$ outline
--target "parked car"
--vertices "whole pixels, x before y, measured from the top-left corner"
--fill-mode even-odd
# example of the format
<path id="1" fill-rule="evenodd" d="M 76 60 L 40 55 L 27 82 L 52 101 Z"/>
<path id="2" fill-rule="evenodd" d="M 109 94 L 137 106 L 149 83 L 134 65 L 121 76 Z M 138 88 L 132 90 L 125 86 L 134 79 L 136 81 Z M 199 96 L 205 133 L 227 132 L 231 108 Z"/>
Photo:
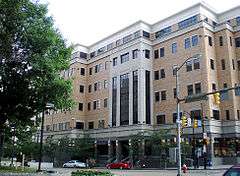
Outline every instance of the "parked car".
<path id="1" fill-rule="evenodd" d="M 72 161 L 68 161 L 68 162 L 63 164 L 64 169 L 65 168 L 69 167 L 70 168 L 85 168 L 89 166 L 86 164 L 86 163 L 78 161 L 79 160 L 70 160 Z"/>
<path id="2" fill-rule="evenodd" d="M 228 169 L 223 175 L 224 176 L 240 176 L 240 164 L 236 164 L 238 165 L 235 165 Z"/>
<path id="3" fill-rule="evenodd" d="M 119 162 L 116 161 L 118 160 L 113 161 L 113 162 L 106 165 L 107 169 L 130 169 L 132 168 L 132 164 L 129 160 L 129 158 L 125 158 L 127 159 L 122 160 Z"/>

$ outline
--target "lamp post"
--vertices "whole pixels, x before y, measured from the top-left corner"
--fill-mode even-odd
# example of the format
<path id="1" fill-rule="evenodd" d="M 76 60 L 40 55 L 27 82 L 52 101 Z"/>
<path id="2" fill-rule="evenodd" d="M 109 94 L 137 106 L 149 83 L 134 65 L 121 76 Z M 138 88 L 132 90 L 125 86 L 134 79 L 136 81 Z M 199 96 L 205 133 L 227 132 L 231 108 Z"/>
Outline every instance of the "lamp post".
<path id="1" fill-rule="evenodd" d="M 177 176 L 181 176 L 181 134 L 180 136 L 181 127 L 180 110 L 180 103 L 179 99 L 180 101 L 179 94 L 179 81 L 178 76 L 179 78 L 179 73 L 178 73 L 182 67 L 186 64 L 186 62 L 190 60 L 190 59 L 202 57 L 200 56 L 202 55 L 198 54 L 196 55 L 195 55 L 187 59 L 183 62 L 181 66 L 175 66 L 176 80 L 176 98 L 177 108 L 176 106 L 177 112 L 177 121 L 176 119 L 177 127 L 177 139 L 178 155 L 178 172 Z"/>
<path id="2" fill-rule="evenodd" d="M 39 157 L 38 170 L 36 171 L 41 172 L 41 168 L 42 156 L 42 150 L 43 140 L 44 124 L 44 116 L 45 112 L 44 112 L 45 110 L 54 108 L 54 104 L 49 103 L 48 102 L 42 112 L 41 126 L 40 137 L 40 144 L 39 153 Z"/>

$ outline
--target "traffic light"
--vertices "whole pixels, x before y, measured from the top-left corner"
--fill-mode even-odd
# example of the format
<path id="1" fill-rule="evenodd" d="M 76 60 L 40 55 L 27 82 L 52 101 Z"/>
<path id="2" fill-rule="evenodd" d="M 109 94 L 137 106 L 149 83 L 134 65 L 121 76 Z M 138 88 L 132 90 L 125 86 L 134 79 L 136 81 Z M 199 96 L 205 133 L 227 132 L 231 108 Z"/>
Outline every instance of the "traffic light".
<path id="1" fill-rule="evenodd" d="M 194 119 L 193 126 L 193 128 L 198 128 L 198 120 L 196 119 Z"/>
<path id="2" fill-rule="evenodd" d="M 219 105 L 220 103 L 220 98 L 221 100 L 220 95 L 220 93 L 218 92 L 213 94 L 214 98 L 214 100 L 215 104 Z"/>
<path id="3" fill-rule="evenodd" d="M 187 117 L 183 115 L 182 118 L 182 126 L 183 128 L 188 126 L 188 124 Z"/>

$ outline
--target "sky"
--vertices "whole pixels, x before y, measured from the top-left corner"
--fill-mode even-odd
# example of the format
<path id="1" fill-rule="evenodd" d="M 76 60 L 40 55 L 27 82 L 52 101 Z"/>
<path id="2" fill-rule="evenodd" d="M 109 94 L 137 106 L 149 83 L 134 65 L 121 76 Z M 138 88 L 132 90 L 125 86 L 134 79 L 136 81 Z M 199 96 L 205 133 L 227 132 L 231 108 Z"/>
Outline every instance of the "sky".
<path id="1" fill-rule="evenodd" d="M 130 25 L 137 21 L 142 20 L 150 24 L 152 24 L 193 5 L 201 1 L 199 0 L 40 0 L 41 3 L 48 3 L 49 13 L 54 18 L 56 27 L 59 29 L 63 36 L 67 41 L 68 44 L 74 44 L 78 43 L 83 45 L 88 46 Z M 205 2 L 215 9 L 218 12 L 222 12 L 236 6 L 240 5 L 240 0 L 205 0 Z"/>

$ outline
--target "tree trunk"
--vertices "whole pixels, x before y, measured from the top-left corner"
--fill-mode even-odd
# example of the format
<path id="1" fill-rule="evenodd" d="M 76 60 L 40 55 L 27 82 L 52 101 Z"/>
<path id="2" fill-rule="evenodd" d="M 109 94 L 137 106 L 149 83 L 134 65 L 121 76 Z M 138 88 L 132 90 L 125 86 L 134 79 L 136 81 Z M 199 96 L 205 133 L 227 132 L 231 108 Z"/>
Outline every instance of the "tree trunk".
<path id="1" fill-rule="evenodd" d="M 2 129 L 0 129 L 0 165 L 1 167 L 1 162 L 2 160 L 1 161 L 3 153 L 4 139 L 4 130 Z"/>

